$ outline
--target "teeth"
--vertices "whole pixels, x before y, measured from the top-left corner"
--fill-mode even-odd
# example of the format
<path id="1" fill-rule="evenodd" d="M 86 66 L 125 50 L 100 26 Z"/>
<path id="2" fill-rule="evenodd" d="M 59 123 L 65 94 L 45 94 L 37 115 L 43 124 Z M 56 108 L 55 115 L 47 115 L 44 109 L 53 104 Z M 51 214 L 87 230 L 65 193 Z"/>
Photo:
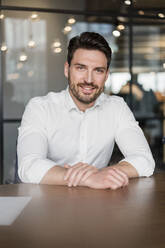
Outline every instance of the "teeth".
<path id="1" fill-rule="evenodd" d="M 92 86 L 81 86 L 82 90 L 83 93 L 86 94 L 92 94 L 94 89 L 96 88 Z"/>
<path id="2" fill-rule="evenodd" d="M 92 90 L 94 88 L 88 87 L 84 87 L 84 89 L 88 90 Z"/>

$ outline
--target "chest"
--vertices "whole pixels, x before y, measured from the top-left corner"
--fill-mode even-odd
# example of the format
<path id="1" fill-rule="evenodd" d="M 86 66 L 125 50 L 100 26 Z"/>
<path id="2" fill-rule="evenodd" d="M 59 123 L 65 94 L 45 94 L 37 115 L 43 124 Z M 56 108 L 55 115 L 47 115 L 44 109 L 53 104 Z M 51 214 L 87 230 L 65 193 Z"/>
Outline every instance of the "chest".
<path id="1" fill-rule="evenodd" d="M 81 143 L 86 143 L 91 146 L 101 143 L 102 145 L 106 145 L 114 139 L 116 126 L 117 125 L 116 120 L 113 114 L 109 115 L 102 111 L 96 110 L 91 112 L 83 113 L 81 112 L 79 113 L 75 111 L 59 113 L 58 118 L 54 116 L 49 122 L 49 131 L 48 129 L 49 137 L 49 142 L 52 146 L 58 144 L 58 147 L 61 146 L 61 148 L 65 146 L 75 146 Z"/>

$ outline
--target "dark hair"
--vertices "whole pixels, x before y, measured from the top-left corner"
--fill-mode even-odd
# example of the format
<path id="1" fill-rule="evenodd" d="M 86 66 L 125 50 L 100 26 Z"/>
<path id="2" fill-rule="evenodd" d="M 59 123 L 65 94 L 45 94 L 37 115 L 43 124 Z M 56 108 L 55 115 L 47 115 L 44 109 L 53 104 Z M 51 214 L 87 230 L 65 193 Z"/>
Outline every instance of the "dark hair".
<path id="1" fill-rule="evenodd" d="M 104 53 L 107 59 L 107 69 L 108 69 L 110 64 L 112 51 L 111 50 L 108 43 L 104 38 L 104 37 L 97 33 L 93 32 L 84 32 L 79 35 L 81 36 L 76 36 L 71 39 L 68 46 L 68 50 L 67 61 L 70 67 L 71 61 L 72 59 L 75 51 L 80 48 L 91 50 L 98 50 Z"/>

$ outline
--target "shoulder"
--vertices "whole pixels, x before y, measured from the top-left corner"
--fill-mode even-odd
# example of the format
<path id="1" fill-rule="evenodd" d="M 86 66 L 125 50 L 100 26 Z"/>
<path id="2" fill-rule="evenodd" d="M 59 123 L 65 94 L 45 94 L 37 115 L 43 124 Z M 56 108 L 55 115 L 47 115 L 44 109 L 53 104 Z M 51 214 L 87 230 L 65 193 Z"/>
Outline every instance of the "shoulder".
<path id="1" fill-rule="evenodd" d="M 29 101 L 27 105 L 28 109 L 30 107 L 37 107 L 37 106 L 41 108 L 43 107 L 44 108 L 48 107 L 52 105 L 57 105 L 62 103 L 64 99 L 65 95 L 65 91 L 60 91 L 62 92 L 49 92 L 47 95 L 43 96 L 38 96 L 31 99 Z"/>
<path id="2" fill-rule="evenodd" d="M 103 106 L 106 107 L 111 107 L 120 108 L 124 105 L 126 104 L 123 98 L 118 96 L 112 95 L 103 94 L 102 98 L 103 102 Z"/>

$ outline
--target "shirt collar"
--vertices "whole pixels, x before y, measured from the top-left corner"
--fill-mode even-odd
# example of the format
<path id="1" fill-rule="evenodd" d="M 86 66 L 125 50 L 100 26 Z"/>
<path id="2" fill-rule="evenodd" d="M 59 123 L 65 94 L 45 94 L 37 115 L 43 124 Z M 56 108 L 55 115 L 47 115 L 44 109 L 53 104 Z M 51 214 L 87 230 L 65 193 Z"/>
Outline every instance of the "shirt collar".
<path id="1" fill-rule="evenodd" d="M 66 106 L 68 109 L 70 111 L 74 109 L 78 111 L 80 111 L 72 98 L 69 91 L 69 87 L 67 87 L 67 89 L 65 91 L 65 100 Z M 105 98 L 105 95 L 106 94 L 102 93 L 101 94 L 96 100 L 94 105 L 90 108 L 88 109 L 95 109 L 93 108 L 98 107 L 104 102 Z"/>
<path id="2" fill-rule="evenodd" d="M 72 109 L 76 109 L 77 110 L 78 109 L 71 96 L 69 92 L 69 87 L 67 87 L 65 91 L 65 100 L 66 106 L 70 112 Z"/>

